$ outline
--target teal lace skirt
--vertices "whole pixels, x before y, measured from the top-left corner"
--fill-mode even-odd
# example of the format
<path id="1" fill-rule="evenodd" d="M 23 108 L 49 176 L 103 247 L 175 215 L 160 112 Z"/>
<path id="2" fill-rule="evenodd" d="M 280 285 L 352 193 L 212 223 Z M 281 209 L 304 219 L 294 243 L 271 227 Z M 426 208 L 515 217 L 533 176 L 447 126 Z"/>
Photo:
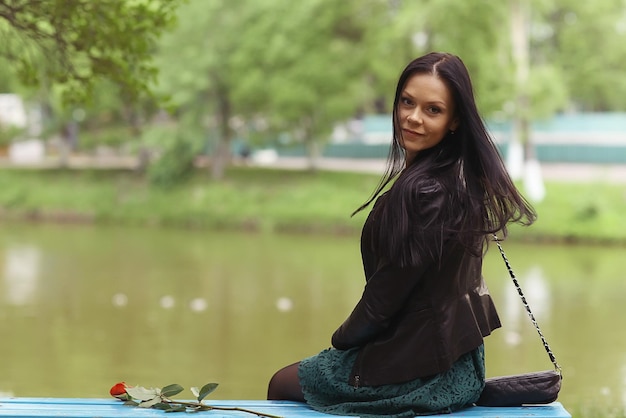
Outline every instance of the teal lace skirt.
<path id="1" fill-rule="evenodd" d="M 411 417 L 419 415 L 429 415 L 447 413 L 469 406 L 478 399 L 484 386 L 485 373 L 484 348 L 481 344 L 477 349 L 465 354 L 455 362 L 450 370 L 426 379 L 419 378 L 408 382 L 374 387 L 363 387 L 355 388 L 347 383 L 359 349 L 342 351 L 331 348 L 301 361 L 298 372 L 299 378 L 307 404 L 317 411 L 339 415 L 353 415 L 363 417 Z"/>

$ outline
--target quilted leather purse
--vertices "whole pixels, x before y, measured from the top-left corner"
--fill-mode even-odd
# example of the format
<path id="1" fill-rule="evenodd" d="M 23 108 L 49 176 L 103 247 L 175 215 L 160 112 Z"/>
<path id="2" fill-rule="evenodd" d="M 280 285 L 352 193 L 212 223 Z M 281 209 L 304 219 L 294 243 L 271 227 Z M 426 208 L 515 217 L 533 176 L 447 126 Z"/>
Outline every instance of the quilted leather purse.
<path id="1" fill-rule="evenodd" d="M 494 377 L 486 379 L 485 387 L 476 405 L 497 407 L 518 406 L 525 404 L 544 404 L 553 402 L 557 399 L 561 387 L 562 375 L 561 368 L 541 331 L 535 318 L 528 304 L 507 258 L 497 236 L 494 235 L 494 239 L 523 304 L 533 324 L 555 369 L 514 375 Z"/>

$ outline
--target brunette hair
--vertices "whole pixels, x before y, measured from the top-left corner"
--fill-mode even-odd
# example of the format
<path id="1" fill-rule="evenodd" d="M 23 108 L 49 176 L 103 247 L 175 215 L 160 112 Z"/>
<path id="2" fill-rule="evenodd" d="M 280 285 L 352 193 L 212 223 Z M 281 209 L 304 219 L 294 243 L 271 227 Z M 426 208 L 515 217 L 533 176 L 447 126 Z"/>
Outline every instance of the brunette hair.
<path id="1" fill-rule="evenodd" d="M 433 52 L 418 58 L 409 63 L 400 75 L 396 88 L 393 111 L 393 140 L 390 148 L 385 172 L 371 197 L 355 211 L 353 215 L 370 205 L 392 181 L 396 178 L 385 198 L 385 204 L 381 205 L 379 237 L 384 243 L 381 247 L 390 258 L 399 260 L 402 265 L 413 264 L 426 253 L 435 258 L 434 250 L 439 252 L 444 242 L 426 242 L 428 235 L 418 234 L 411 230 L 409 202 L 414 200 L 416 196 L 406 196 L 414 193 L 417 181 L 428 175 L 437 180 L 437 174 L 451 169 L 454 175 L 445 177 L 450 184 L 444 184 L 457 208 L 443 208 L 439 217 L 441 224 L 451 228 L 441 234 L 441 238 L 454 234 L 468 248 L 477 249 L 477 244 L 485 242 L 490 234 L 499 233 L 507 235 L 506 223 L 513 222 L 529 225 L 536 219 L 535 211 L 515 187 L 477 109 L 470 76 L 460 57 L 447 53 Z M 448 133 L 441 142 L 432 148 L 422 151 L 406 166 L 398 109 L 399 102 L 406 83 L 414 74 L 431 74 L 443 81 L 449 89 L 455 104 L 455 117 L 459 123 L 456 131 Z"/>

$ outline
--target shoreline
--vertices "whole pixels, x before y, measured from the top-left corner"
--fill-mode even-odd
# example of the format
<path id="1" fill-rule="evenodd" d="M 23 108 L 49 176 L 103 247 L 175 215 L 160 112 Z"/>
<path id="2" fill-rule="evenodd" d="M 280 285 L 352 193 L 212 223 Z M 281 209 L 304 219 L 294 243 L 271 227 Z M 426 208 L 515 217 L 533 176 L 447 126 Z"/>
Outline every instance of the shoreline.
<path id="1" fill-rule="evenodd" d="M 0 157 L 0 169 L 15 170 L 51 170 L 58 169 L 81 170 L 128 170 L 133 171 L 140 165 L 137 157 L 110 156 L 69 155 L 65 167 L 60 167 L 58 157 L 48 157 L 41 162 L 12 163 L 7 157 Z M 540 162 L 541 173 L 545 181 L 588 182 L 626 183 L 626 164 L 556 163 Z M 384 174 L 386 159 L 322 157 L 317 160 L 316 169 L 320 170 L 375 174 Z M 309 169 L 309 160 L 305 157 L 279 157 L 275 160 L 266 162 L 250 160 L 244 164 L 234 158 L 233 166 L 242 165 L 254 168 L 281 169 L 286 170 L 304 171 Z M 199 157 L 196 162 L 196 167 L 202 169 L 208 166 L 207 158 Z"/>
<path id="2" fill-rule="evenodd" d="M 301 169 L 303 161 L 283 161 L 283 167 L 269 166 L 259 167 L 237 165 L 229 167 L 225 180 L 217 182 L 210 180 L 207 171 L 200 169 L 189 179 L 173 187 L 164 188 L 151 185 L 144 176 L 130 170 L 4 170 L 0 172 L 0 221 L 7 224 L 14 223 L 84 225 L 109 225 L 174 228 L 209 231 L 234 231 L 256 233 L 350 235 L 359 233 L 363 221 L 361 213 L 352 219 L 351 212 L 370 195 L 379 178 L 375 165 L 352 166 L 336 165 L 334 170 L 326 166 L 313 173 Z M 615 181 L 597 180 L 606 178 L 607 172 L 599 168 L 594 177 L 586 177 L 586 181 L 576 181 L 573 173 L 559 171 L 564 180 L 545 180 L 546 196 L 543 201 L 533 204 L 539 215 L 538 221 L 529 228 L 510 224 L 511 241 L 597 245 L 626 245 L 626 183 L 619 175 Z M 579 167 L 575 173 L 582 175 Z"/>

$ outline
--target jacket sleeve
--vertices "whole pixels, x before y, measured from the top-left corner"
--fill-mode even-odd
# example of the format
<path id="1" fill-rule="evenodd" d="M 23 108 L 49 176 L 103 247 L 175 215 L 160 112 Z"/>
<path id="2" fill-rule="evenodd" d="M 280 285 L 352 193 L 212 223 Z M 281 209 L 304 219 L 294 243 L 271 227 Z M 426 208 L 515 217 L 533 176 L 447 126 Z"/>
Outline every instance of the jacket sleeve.
<path id="1" fill-rule="evenodd" d="M 425 272 L 431 265 L 433 261 L 431 257 L 416 257 L 419 261 L 409 266 L 400 266 L 398 262 L 385 261 L 379 262 L 377 269 L 368 279 L 361 298 L 350 315 L 334 333 L 331 342 L 334 347 L 343 350 L 363 345 L 388 327 L 392 319 L 404 306 L 407 300 Z M 411 203 L 410 207 L 415 225 L 415 231 L 419 231 L 420 239 L 425 239 L 429 244 L 438 245 L 431 241 L 437 241 L 426 230 L 435 231 L 440 230 L 439 215 L 445 200 L 445 194 L 441 188 L 431 183 L 428 188 L 421 188 L 411 196 L 407 196 Z"/>
<path id="2" fill-rule="evenodd" d="M 332 345 L 336 348 L 342 350 L 363 345 L 382 331 L 387 328 L 394 315 L 403 308 L 405 302 L 418 282 L 420 277 L 425 269 L 425 266 L 408 267 L 404 268 L 387 263 L 379 268 L 367 282 L 362 297 L 350 315 L 334 333 L 332 337 Z"/>

